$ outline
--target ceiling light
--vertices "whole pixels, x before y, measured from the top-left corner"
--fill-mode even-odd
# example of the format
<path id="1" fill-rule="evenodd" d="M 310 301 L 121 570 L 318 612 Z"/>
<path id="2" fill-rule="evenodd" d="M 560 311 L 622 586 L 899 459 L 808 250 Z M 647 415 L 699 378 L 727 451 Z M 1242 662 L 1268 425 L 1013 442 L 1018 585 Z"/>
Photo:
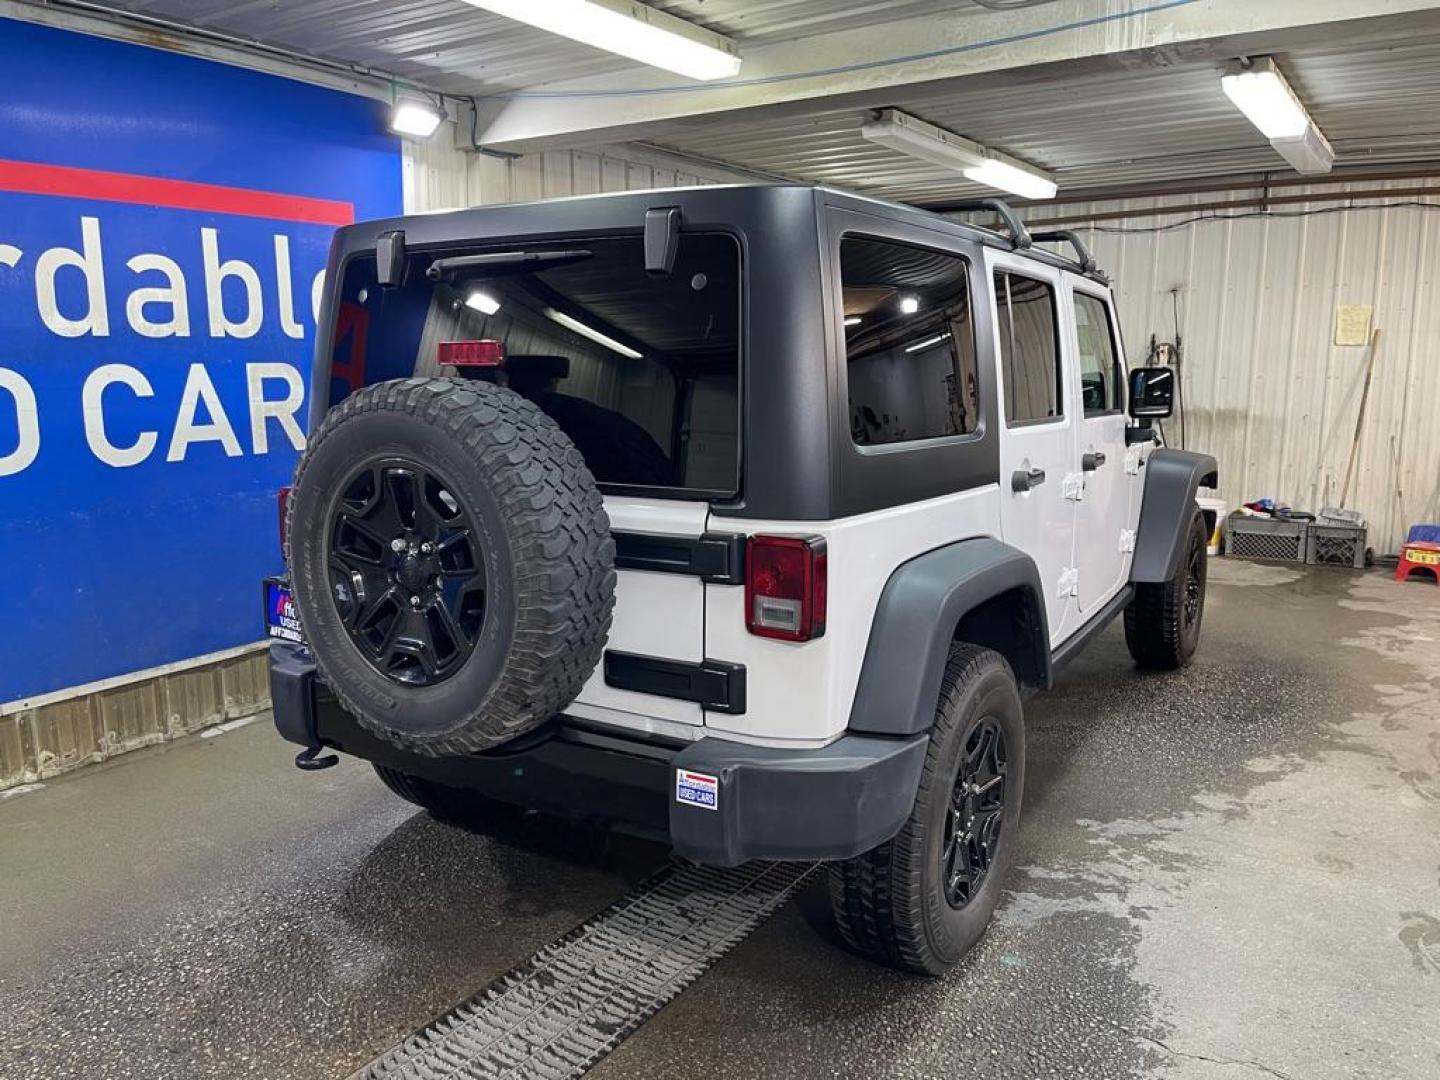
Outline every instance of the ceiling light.
<path id="1" fill-rule="evenodd" d="M 1221 80 L 1222 88 L 1227 96 L 1267 139 L 1301 137 L 1311 119 L 1270 57 L 1255 59 L 1249 68 L 1224 75 Z"/>
<path id="2" fill-rule="evenodd" d="M 546 308 L 544 312 L 545 316 L 558 324 L 623 356 L 632 359 L 642 359 L 642 354 L 624 345 L 566 314 L 553 308 Z"/>
<path id="3" fill-rule="evenodd" d="M 1327 174 L 1331 171 L 1334 161 L 1334 152 L 1329 142 L 1312 121 L 1302 135 L 1293 139 L 1271 138 L 1270 144 L 1292 167 L 1296 172 L 1305 175 Z"/>
<path id="4" fill-rule="evenodd" d="M 1270 142 L 1272 147 L 1300 174 L 1321 174 L 1330 172 L 1334 161 L 1333 149 L 1270 57 L 1260 57 L 1221 77 L 1221 85 L 1226 95 Z"/>
<path id="5" fill-rule="evenodd" d="M 903 296 L 899 302 L 899 310 L 904 314 L 914 314 L 918 312 L 920 305 L 918 297 L 913 296 Z"/>
<path id="6" fill-rule="evenodd" d="M 732 40 L 634 0 L 466 0 L 474 6 L 627 58 L 698 80 L 711 80 L 732 77 L 740 71 L 741 59 Z"/>
<path id="7" fill-rule="evenodd" d="M 471 292 L 465 301 L 467 306 L 486 315 L 493 315 L 500 309 L 500 302 L 492 295 L 483 291 L 476 290 Z"/>
<path id="8" fill-rule="evenodd" d="M 852 327 L 860 325 L 862 321 L 862 316 L 848 316 L 844 318 L 844 325 L 847 327 Z"/>
<path id="9" fill-rule="evenodd" d="M 950 335 L 947 333 L 943 333 L 905 347 L 904 352 L 909 354 L 927 350 L 932 348 L 948 340 Z"/>
<path id="10" fill-rule="evenodd" d="M 965 169 L 963 175 L 974 182 L 1012 193 L 1031 200 L 1046 200 L 1054 198 L 1058 189 L 1056 183 L 1040 175 L 1018 168 L 1000 160 L 992 158 L 977 166 Z"/>
<path id="11" fill-rule="evenodd" d="M 396 102 L 390 117 L 390 128 L 393 133 L 419 138 L 428 138 L 434 133 L 442 118 L 441 112 L 428 103 L 412 100 Z"/>
<path id="12" fill-rule="evenodd" d="M 1030 199 L 1050 199 L 1056 194 L 1057 186 L 1050 175 L 1019 160 L 998 152 L 898 110 L 884 110 L 878 120 L 863 125 L 861 132 L 864 139 L 915 158 L 956 170 L 972 181 Z"/>

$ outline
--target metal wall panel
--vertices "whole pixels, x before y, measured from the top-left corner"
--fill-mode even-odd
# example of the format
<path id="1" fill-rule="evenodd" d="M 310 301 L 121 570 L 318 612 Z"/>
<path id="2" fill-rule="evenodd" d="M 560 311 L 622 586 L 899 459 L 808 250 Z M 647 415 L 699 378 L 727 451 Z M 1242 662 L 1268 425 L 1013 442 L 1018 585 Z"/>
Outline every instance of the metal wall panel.
<path id="1" fill-rule="evenodd" d="M 1368 349 L 1333 345 L 1337 304 L 1374 305 L 1374 325 L 1383 331 L 1349 503 L 1370 521 L 1370 543 L 1378 552 L 1394 551 L 1411 522 L 1440 520 L 1440 306 L 1434 302 L 1440 271 L 1440 209 L 1395 205 L 1413 199 L 1356 200 L 1354 207 L 1329 201 L 1287 206 L 1271 214 L 1224 218 L 1184 210 L 1216 195 L 1058 206 L 1031 213 L 1050 217 L 1131 209 L 1143 216 L 1077 227 L 1115 283 L 1129 363 L 1145 363 L 1152 332 L 1165 342 L 1175 339 L 1177 301 L 1184 346 L 1185 445 L 1214 453 L 1221 463 L 1222 495 L 1232 503 L 1268 496 L 1306 510 L 1337 504 L 1354 433 Z M 1174 419 L 1165 426 L 1172 445 L 1179 445 L 1180 423 Z M 1388 186 L 1369 182 L 1369 192 Z M 1319 195 L 1320 187 L 1296 191 Z"/>
<path id="2" fill-rule="evenodd" d="M 420 212 L 579 195 L 723 182 L 723 178 L 642 163 L 627 156 L 624 146 L 549 152 L 510 158 L 489 156 L 455 150 L 446 130 L 429 141 L 405 143 L 405 204 L 407 212 Z"/>

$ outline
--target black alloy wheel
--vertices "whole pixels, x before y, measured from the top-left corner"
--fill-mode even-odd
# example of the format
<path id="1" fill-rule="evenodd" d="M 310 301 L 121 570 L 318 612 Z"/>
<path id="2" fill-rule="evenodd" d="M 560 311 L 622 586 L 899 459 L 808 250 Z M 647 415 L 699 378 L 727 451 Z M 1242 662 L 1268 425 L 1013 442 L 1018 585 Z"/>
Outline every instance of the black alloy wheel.
<path id="1" fill-rule="evenodd" d="M 330 518 L 328 563 L 332 598 L 347 635 L 374 670 L 393 681 L 414 686 L 431 686 L 452 677 L 471 656 L 486 619 L 487 582 L 483 554 L 473 523 L 447 483 L 430 468 L 402 457 L 388 457 L 363 464 L 342 484 Z"/>
<path id="2" fill-rule="evenodd" d="M 996 720 L 983 717 L 967 738 L 951 794 L 940 855 L 942 861 L 945 898 L 953 908 L 962 909 L 978 893 L 998 856 L 1005 820 L 1007 756 L 1004 732 Z"/>
<path id="3" fill-rule="evenodd" d="M 1199 621 L 1204 597 L 1207 548 L 1205 541 L 1192 530 L 1187 551 L 1182 614 L 1184 629 L 1189 630 Z"/>

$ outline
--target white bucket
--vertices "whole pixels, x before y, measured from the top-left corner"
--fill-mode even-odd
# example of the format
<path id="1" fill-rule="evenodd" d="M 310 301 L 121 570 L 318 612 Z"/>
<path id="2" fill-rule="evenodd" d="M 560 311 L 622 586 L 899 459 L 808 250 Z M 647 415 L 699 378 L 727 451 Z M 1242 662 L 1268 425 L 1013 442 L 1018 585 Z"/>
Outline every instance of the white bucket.
<path id="1" fill-rule="evenodd" d="M 1215 524 L 1207 545 L 1207 554 L 1213 556 L 1219 554 L 1221 542 L 1222 528 L 1228 512 L 1227 504 L 1222 500 L 1211 497 L 1198 496 L 1196 501 L 1202 510 L 1213 512 Z"/>

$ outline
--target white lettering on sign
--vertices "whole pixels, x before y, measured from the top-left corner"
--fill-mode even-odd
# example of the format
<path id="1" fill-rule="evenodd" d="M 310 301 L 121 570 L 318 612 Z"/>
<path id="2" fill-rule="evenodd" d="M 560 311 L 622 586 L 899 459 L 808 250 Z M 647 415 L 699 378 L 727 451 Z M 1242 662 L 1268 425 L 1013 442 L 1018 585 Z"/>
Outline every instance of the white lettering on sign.
<path id="1" fill-rule="evenodd" d="M 109 325 L 104 283 L 104 273 L 99 219 L 86 216 L 81 218 L 82 240 L 81 251 L 58 246 L 42 252 L 36 262 L 36 293 L 38 310 L 47 328 L 59 336 L 70 338 L 92 334 L 100 337 L 109 336 Z M 63 268 L 78 271 L 85 278 L 87 311 L 72 319 L 59 310 L 56 285 L 57 276 Z"/>
<path id="2" fill-rule="evenodd" d="M 292 365 L 281 363 L 246 364 L 247 386 L 250 410 L 252 446 L 256 454 L 269 453 L 266 419 L 275 419 L 295 450 L 302 450 L 306 442 L 296 417 L 304 398 L 304 385 L 299 373 Z M 265 380 L 281 380 L 287 385 L 284 398 L 272 401 L 265 398 L 264 387 Z"/>
<path id="3" fill-rule="evenodd" d="M 258 332 L 263 322 L 263 306 L 259 276 L 253 267 L 237 258 L 221 262 L 218 250 L 218 233 L 214 228 L 201 228 L 202 251 L 210 332 L 211 337 L 251 338 Z M 242 284 L 245 294 L 245 316 L 237 321 L 232 321 L 226 315 L 223 294 L 223 283 L 228 278 L 234 278 Z"/>
<path id="4" fill-rule="evenodd" d="M 186 254 L 172 243 L 162 252 L 109 253 L 112 263 L 107 270 L 104 228 L 100 216 L 81 215 L 67 226 L 65 239 L 28 260 L 25 251 L 12 243 L 0 243 L 0 288 L 6 289 L 5 316 L 18 315 L 13 290 L 32 269 L 35 311 L 47 331 L 66 339 L 112 337 L 110 301 L 125 313 L 115 332 L 131 331 L 141 339 L 188 339 L 196 332 L 214 338 L 251 339 L 262 332 L 268 305 L 280 334 L 293 342 L 306 338 L 306 315 L 318 321 L 326 281 L 323 267 L 310 278 L 293 264 L 291 236 L 271 233 L 274 281 L 269 283 L 270 257 L 253 263 L 225 255 L 219 228 L 199 227 Z M 113 468 L 131 468 L 156 458 L 163 445 L 166 462 L 183 462 L 194 444 L 217 443 L 228 458 L 305 447 L 302 410 L 307 389 L 300 367 L 290 362 L 245 363 L 245 406 L 248 412 L 249 447 L 242 446 L 236 430 L 244 430 L 245 418 L 228 415 L 213 380 L 236 366 L 229 362 L 210 369 L 200 362 L 189 362 L 179 394 L 153 370 L 125 363 L 104 363 L 86 375 L 77 395 L 86 445 L 97 460 Z M 37 388 L 18 371 L 0 367 L 0 478 L 31 468 L 40 454 L 42 427 Z M 183 259 L 198 254 L 203 282 L 187 276 Z M 64 404 L 44 401 L 47 410 Z M 40 386 L 40 396 L 54 392 Z"/>
<path id="5" fill-rule="evenodd" d="M 325 270 L 321 269 L 315 276 L 312 283 L 311 292 L 312 317 L 316 324 L 319 322 L 325 277 Z"/>
<path id="6" fill-rule="evenodd" d="M 281 234 L 275 234 L 274 239 L 275 259 L 279 305 L 279 316 L 282 330 L 288 337 L 299 340 L 304 338 L 304 328 L 295 320 L 289 244 L 289 238 Z"/>
<path id="7" fill-rule="evenodd" d="M 126 314 L 130 326 L 136 333 L 148 338 L 189 337 L 190 329 L 186 283 L 180 266 L 172 260 L 159 254 L 145 253 L 131 258 L 125 265 L 135 273 L 158 272 L 165 275 L 166 283 L 163 287 L 136 288 L 127 299 Z M 149 318 L 145 310 L 147 305 L 169 305 L 168 318 L 162 320 Z"/>
<path id="8" fill-rule="evenodd" d="M 0 367 L 0 389 L 11 397 L 15 411 L 18 440 L 14 450 L 0 455 L 0 477 L 12 475 L 25 469 L 34 462 L 39 452 L 40 438 L 39 419 L 36 398 L 30 384 L 17 372 Z"/>
<path id="9" fill-rule="evenodd" d="M 193 363 L 190 367 L 182 395 L 175 427 L 166 457 L 167 462 L 184 461 L 190 444 L 200 442 L 219 441 L 228 457 L 240 457 L 243 452 L 208 373 L 203 364 Z M 210 423 L 197 423 L 197 410 L 202 401 L 210 418 Z"/>
<path id="10" fill-rule="evenodd" d="M 118 447 L 106 435 L 103 408 L 103 394 L 108 386 L 119 384 L 129 388 L 137 397 L 149 398 L 154 396 L 153 388 L 144 375 L 133 367 L 121 364 L 106 364 L 98 368 L 87 377 L 82 390 L 82 403 L 85 433 L 88 445 L 97 459 L 113 467 L 122 468 L 137 465 L 146 460 L 153 451 L 158 440 L 158 433 L 144 430 L 129 447 Z"/>

